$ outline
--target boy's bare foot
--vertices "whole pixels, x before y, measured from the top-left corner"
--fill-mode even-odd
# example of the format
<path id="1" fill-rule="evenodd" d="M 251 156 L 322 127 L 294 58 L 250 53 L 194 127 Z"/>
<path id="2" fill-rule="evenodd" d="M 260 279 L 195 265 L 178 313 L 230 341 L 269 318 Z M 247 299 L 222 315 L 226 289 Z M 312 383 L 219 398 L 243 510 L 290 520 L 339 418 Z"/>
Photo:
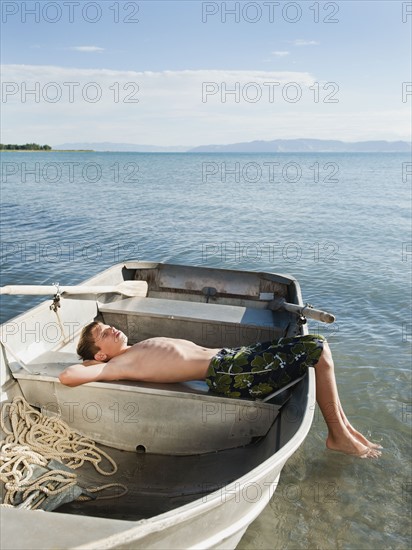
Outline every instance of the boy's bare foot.
<path id="1" fill-rule="evenodd" d="M 358 431 L 350 424 L 348 423 L 346 426 L 351 435 L 356 438 L 359 442 L 368 447 L 372 449 L 381 449 L 383 448 L 380 444 L 374 443 L 370 441 Z"/>
<path id="2" fill-rule="evenodd" d="M 330 435 L 327 437 L 326 444 L 327 448 L 331 450 L 340 452 L 361 458 L 378 458 L 381 454 L 381 452 L 375 448 L 371 448 L 367 445 L 363 444 L 350 434 L 346 435 L 348 436 L 343 436 L 337 440 Z"/>

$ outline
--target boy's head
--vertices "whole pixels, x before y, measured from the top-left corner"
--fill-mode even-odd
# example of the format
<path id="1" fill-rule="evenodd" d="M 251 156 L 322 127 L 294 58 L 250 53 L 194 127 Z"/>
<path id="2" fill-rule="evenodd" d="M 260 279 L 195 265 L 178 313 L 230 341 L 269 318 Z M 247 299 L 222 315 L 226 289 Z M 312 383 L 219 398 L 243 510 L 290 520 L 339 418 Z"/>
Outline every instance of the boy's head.
<path id="1" fill-rule="evenodd" d="M 77 348 L 78 355 L 84 360 L 94 360 L 106 362 L 123 352 L 127 347 L 127 337 L 120 331 L 111 326 L 95 321 L 83 327 Z"/>

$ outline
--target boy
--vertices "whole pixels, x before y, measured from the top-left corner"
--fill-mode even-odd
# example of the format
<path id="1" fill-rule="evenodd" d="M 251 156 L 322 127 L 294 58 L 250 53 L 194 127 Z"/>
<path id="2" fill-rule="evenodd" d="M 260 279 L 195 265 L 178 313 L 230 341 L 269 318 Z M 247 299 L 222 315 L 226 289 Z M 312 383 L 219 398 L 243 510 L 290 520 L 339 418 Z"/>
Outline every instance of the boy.
<path id="1" fill-rule="evenodd" d="M 215 349 L 199 346 L 187 340 L 161 337 L 151 338 L 129 347 L 125 333 L 97 321 L 86 326 L 82 331 L 77 350 L 83 360 L 83 364 L 72 365 L 63 371 L 59 378 L 62 383 L 72 387 L 89 382 L 127 379 L 145 382 L 170 383 L 192 380 L 206 380 L 211 391 L 229 397 L 261 397 L 302 376 L 309 366 L 315 368 L 317 401 L 328 428 L 326 446 L 330 449 L 365 458 L 376 458 L 381 455 L 380 446 L 369 441 L 349 423 L 342 408 L 337 390 L 332 357 L 329 346 L 323 337 L 310 335 L 279 339 L 275 341 L 232 349 Z"/>

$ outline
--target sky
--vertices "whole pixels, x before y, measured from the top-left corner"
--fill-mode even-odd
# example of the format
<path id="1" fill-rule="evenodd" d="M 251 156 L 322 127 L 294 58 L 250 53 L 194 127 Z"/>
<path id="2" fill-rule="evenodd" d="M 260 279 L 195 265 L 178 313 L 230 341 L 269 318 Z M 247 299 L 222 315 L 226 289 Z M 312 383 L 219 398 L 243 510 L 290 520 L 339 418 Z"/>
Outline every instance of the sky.
<path id="1" fill-rule="evenodd" d="M 412 96 L 411 51 L 412 2 L 390 1 L 283 2 L 279 1 L 89 1 L 2 1 L 1 82 L 1 143 L 34 142 L 53 145 L 77 142 L 107 142 L 170 146 L 192 146 L 260 140 L 311 138 L 351 141 L 378 140 L 411 140 L 411 114 Z"/>

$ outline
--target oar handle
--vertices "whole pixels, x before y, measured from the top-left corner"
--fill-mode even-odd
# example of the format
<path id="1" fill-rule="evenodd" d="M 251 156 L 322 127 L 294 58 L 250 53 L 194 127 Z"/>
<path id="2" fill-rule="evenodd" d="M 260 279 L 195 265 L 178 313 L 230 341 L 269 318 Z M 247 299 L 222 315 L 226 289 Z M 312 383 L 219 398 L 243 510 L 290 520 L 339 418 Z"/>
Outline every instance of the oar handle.
<path id="1" fill-rule="evenodd" d="M 7 285 L 0 288 L 0 294 L 13 295 L 45 295 L 56 294 L 57 290 L 57 287 L 53 285 L 46 285 L 42 286 L 32 285 Z M 62 290 L 60 287 L 60 291 Z"/>
<path id="2" fill-rule="evenodd" d="M 73 286 L 69 287 L 61 286 L 58 287 L 51 285 L 38 286 L 34 285 L 8 285 L 0 288 L 0 294 L 19 295 L 37 295 L 41 296 L 55 294 L 58 292 L 61 294 L 98 294 L 112 292 L 121 292 L 112 286 Z"/>
<path id="3" fill-rule="evenodd" d="M 8 285 L 0 288 L 0 294 L 17 295 L 34 295 L 43 296 L 54 295 L 58 292 L 63 295 L 71 294 L 76 295 L 93 294 L 118 293 L 127 296 L 146 296 L 148 286 L 146 281 L 126 281 L 116 285 L 103 285 L 99 286 L 83 285 L 64 286 L 50 285 Z"/>
<path id="4" fill-rule="evenodd" d="M 333 314 L 320 310 L 311 307 L 307 305 L 306 306 L 302 306 L 286 302 L 283 298 L 271 301 L 269 305 L 270 309 L 275 310 L 283 309 L 287 311 L 301 315 L 305 317 L 321 321 L 327 323 L 332 323 L 335 321 L 335 317 Z"/>

